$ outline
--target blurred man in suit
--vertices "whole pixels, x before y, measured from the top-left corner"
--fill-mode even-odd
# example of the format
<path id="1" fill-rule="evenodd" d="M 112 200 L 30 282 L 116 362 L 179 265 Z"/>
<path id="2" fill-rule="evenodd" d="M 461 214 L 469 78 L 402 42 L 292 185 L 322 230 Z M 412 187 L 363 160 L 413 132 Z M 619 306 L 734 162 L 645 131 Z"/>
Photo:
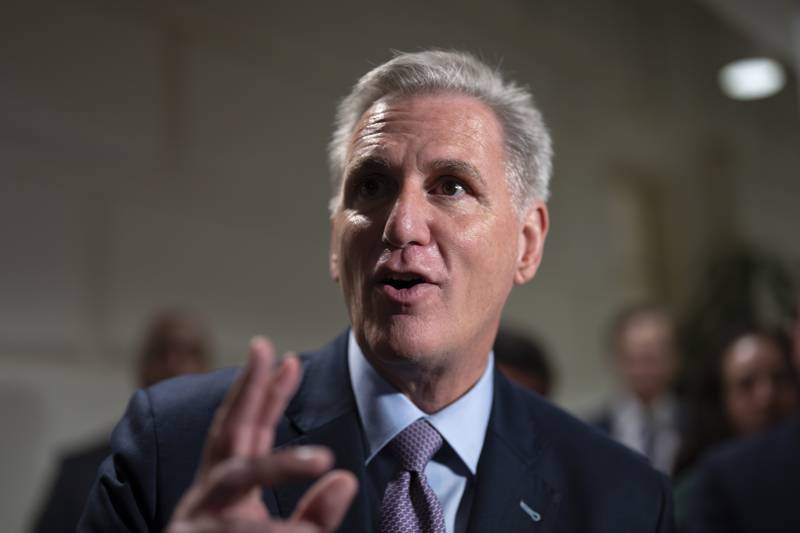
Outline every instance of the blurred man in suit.
<path id="1" fill-rule="evenodd" d="M 319 352 L 286 359 L 274 369 L 272 347 L 261 337 L 251 343 L 249 362 L 243 372 L 227 371 L 196 379 L 180 379 L 137 393 L 114 435 L 111 458 L 104 463 L 80 527 L 82 531 L 124 530 L 185 532 L 244 531 L 420 531 L 663 532 L 671 529 L 671 499 L 666 480 L 639 458 L 533 394 L 511 384 L 494 369 L 491 352 L 504 304 L 513 286 L 530 282 L 538 269 L 548 228 L 547 200 L 551 153 L 550 138 L 529 94 L 469 54 L 438 51 L 401 54 L 364 75 L 340 106 L 330 150 L 334 187 L 331 209 L 330 273 L 342 290 L 352 326 Z M 316 482 L 298 481 L 323 475 Z"/>
<path id="2" fill-rule="evenodd" d="M 795 533 L 800 530 L 800 512 L 798 508 L 798 496 L 800 492 L 800 413 L 774 430 L 741 441 L 737 441 L 714 452 L 705 460 L 699 472 L 695 496 L 689 506 L 688 533 Z"/>
<path id="3" fill-rule="evenodd" d="M 681 443 L 684 423 L 682 409 L 671 389 L 677 373 L 679 360 L 675 344 L 673 323 L 666 312 L 658 306 L 647 304 L 640 304 L 623 309 L 614 320 L 610 329 L 609 345 L 615 369 L 620 379 L 621 389 L 617 397 L 599 414 L 595 415 L 593 422 L 614 439 L 645 455 L 656 468 L 667 474 L 672 473 Z"/>
<path id="4" fill-rule="evenodd" d="M 205 372 L 210 368 L 211 352 L 209 336 L 203 325 L 195 318 L 184 312 L 173 310 L 165 310 L 156 315 L 147 326 L 137 362 L 137 382 L 140 387 L 148 387 L 160 381 L 184 374 Z M 33 529 L 34 533 L 74 533 L 99 467 L 111 451 L 107 435 L 98 440 L 66 454 L 60 460 L 57 474 L 49 493 L 43 504 Z"/>

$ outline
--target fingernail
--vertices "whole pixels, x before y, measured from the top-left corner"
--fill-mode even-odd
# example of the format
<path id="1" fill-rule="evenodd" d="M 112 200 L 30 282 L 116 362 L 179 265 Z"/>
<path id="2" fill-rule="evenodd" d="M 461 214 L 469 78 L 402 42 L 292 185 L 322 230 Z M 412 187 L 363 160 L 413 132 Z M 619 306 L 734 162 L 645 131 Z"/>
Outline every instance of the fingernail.
<path id="1" fill-rule="evenodd" d="M 325 458 L 327 454 L 327 450 L 323 447 L 319 446 L 298 446 L 293 451 L 296 459 L 303 461 L 316 461 Z"/>
<path id="2" fill-rule="evenodd" d="M 262 335 L 257 335 L 253 337 L 252 337 L 249 344 L 251 348 L 255 348 L 259 345 L 264 345 L 267 341 L 266 337 Z"/>

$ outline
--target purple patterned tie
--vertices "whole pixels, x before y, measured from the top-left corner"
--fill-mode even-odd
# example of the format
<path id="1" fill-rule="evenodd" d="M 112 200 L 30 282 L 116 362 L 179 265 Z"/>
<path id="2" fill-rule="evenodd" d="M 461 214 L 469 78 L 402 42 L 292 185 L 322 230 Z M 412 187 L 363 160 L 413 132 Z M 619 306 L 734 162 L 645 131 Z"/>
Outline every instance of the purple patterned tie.
<path id="1" fill-rule="evenodd" d="M 399 462 L 400 470 L 394 479 L 388 483 L 383 498 L 380 517 L 380 533 L 446 533 L 443 510 L 440 502 L 428 483 L 424 471 L 425 466 L 442 445 L 443 441 L 440 435 L 427 421 L 420 419 L 410 425 L 395 437 L 389 444 L 389 448 Z"/>

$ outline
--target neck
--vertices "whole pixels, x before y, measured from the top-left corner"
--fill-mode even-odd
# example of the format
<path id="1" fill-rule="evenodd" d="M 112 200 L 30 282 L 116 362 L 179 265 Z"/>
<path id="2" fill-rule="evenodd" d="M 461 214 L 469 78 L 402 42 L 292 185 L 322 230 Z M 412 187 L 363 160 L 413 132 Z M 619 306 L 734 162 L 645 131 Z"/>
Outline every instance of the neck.
<path id="1" fill-rule="evenodd" d="M 480 378 L 485 370 L 488 359 L 488 351 L 481 356 L 476 356 L 470 359 L 452 358 L 457 360 L 432 365 L 415 362 L 390 363 L 365 355 L 377 372 L 411 400 L 422 411 L 429 414 L 437 412 L 451 404 L 468 392 Z"/>

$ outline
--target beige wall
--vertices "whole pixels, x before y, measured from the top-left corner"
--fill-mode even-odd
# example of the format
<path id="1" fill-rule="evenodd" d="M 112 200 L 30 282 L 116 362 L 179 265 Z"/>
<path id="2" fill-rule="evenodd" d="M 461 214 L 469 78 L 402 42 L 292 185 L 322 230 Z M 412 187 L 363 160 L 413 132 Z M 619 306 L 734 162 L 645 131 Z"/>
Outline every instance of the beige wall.
<path id="1" fill-rule="evenodd" d="M 252 2 L 84 2 L 19 2 L 0 17 L 0 339 L 0 394 L 4 424 L 22 428 L 15 439 L 2 439 L 3 472 L 12 463 L 17 473 L 0 483 L 0 515 L 11 532 L 22 528 L 46 479 L 53 450 L 117 419 L 132 387 L 126 377 L 144 319 L 162 304 L 180 304 L 197 311 L 213 325 L 222 364 L 237 364 L 250 335 L 267 332 L 281 349 L 313 349 L 347 324 L 337 287 L 327 278 L 327 179 L 324 152 L 335 103 L 358 75 L 387 57 L 389 48 L 414 50 L 430 46 L 467 48 L 497 63 L 533 90 L 552 128 L 557 152 L 551 205 L 552 227 L 541 272 L 534 282 L 513 294 L 507 309 L 510 320 L 539 333 L 551 348 L 560 374 L 559 401 L 579 411 L 604 396 L 611 386 L 601 343 L 604 325 L 616 308 L 629 299 L 655 294 L 679 308 L 704 257 L 722 240 L 746 236 L 797 259 L 800 127 L 792 89 L 768 101 L 743 104 L 725 100 L 715 86 L 716 69 L 737 42 L 735 34 L 694 2 L 495 1 L 491 3 L 439 2 L 298 3 Z"/>

